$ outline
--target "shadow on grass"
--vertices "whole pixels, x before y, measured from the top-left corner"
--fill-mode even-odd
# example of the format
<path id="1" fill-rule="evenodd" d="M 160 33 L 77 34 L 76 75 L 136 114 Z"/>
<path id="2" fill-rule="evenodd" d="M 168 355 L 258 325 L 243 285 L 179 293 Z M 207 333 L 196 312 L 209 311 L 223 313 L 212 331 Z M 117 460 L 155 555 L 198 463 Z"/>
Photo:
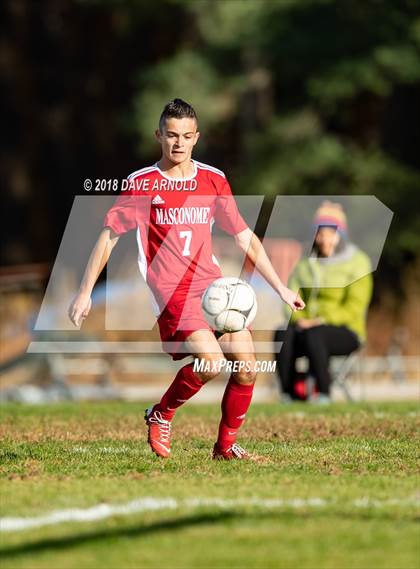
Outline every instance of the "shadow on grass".
<path id="1" fill-rule="evenodd" d="M 42 539 L 37 541 L 16 545 L 0 549 L 0 555 L 2 559 L 24 556 L 46 551 L 57 551 L 85 544 L 93 544 L 108 538 L 134 538 L 143 537 L 154 533 L 181 530 L 189 527 L 212 524 L 222 524 L 227 521 L 237 519 L 254 518 L 258 521 L 264 519 L 273 518 L 286 522 L 300 518 L 302 522 L 313 516 L 320 518 L 326 517 L 331 518 L 352 519 L 359 522 L 369 522 L 375 519 L 387 522 L 396 520 L 396 516 L 386 512 L 376 513 L 372 516 L 370 512 L 347 513 L 331 512 L 316 512 L 316 514 L 307 512 L 279 512 L 251 513 L 238 510 L 236 511 L 226 511 L 184 516 L 180 518 L 158 521 L 145 526 L 140 525 L 99 530 L 62 537 Z M 414 515 L 397 516 L 399 521 L 414 522 L 418 521 L 418 517 Z"/>
<path id="2" fill-rule="evenodd" d="M 223 512 L 184 516 L 180 518 L 155 522 L 149 525 L 144 526 L 138 525 L 129 527 L 108 529 L 56 538 L 50 538 L 28 543 L 16 545 L 8 548 L 0 548 L 0 555 L 2 560 L 23 555 L 29 555 L 47 550 L 51 551 L 64 549 L 78 546 L 87 543 L 92 543 L 109 538 L 133 538 L 146 536 L 153 533 L 163 531 L 174 531 L 186 528 L 192 526 L 221 523 L 240 515 L 238 512 L 227 511 Z"/>

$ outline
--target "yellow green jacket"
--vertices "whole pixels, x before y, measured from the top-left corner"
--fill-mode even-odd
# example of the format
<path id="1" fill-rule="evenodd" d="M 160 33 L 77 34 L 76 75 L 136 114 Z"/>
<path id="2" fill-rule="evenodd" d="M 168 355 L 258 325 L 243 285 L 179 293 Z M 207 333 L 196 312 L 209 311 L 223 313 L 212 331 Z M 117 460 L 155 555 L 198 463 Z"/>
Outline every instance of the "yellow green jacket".
<path id="1" fill-rule="evenodd" d="M 301 260 L 297 265 L 289 281 L 289 288 L 295 291 L 299 291 L 306 304 L 305 310 L 292 312 L 291 321 L 295 322 L 302 318 L 322 318 L 326 324 L 339 326 L 344 325 L 356 333 L 360 341 L 364 341 L 366 337 L 366 316 L 372 293 L 371 263 L 367 255 L 352 244 L 347 244 L 342 252 L 327 258 L 319 258 L 311 257 Z"/>

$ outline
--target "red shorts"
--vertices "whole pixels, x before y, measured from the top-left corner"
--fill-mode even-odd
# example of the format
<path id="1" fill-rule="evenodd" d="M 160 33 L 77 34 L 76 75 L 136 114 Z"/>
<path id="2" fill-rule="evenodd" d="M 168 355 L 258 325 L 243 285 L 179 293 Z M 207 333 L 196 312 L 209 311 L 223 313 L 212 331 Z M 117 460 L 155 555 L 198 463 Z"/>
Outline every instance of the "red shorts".
<path id="1" fill-rule="evenodd" d="M 197 330 L 207 330 L 214 331 L 205 319 L 201 306 L 201 301 L 202 293 L 194 295 L 188 295 L 188 299 L 180 302 L 169 302 L 160 315 L 158 319 L 158 323 L 163 350 L 170 355 L 175 360 L 180 360 L 191 354 L 185 351 L 184 342 L 187 337 Z"/>

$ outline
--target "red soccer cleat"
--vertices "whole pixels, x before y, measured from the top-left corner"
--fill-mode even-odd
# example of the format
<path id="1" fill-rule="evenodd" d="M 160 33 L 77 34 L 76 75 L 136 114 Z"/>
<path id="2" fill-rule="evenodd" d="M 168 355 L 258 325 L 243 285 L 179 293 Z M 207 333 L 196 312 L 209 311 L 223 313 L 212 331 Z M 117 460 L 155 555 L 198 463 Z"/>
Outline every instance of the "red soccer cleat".
<path id="1" fill-rule="evenodd" d="M 171 422 L 164 419 L 159 411 L 154 411 L 154 408 L 146 409 L 144 418 L 147 426 L 148 426 L 148 441 L 151 448 L 155 454 L 162 458 L 169 458 L 170 452 Z"/>
<path id="2" fill-rule="evenodd" d="M 265 458 L 257 455 L 253 455 L 249 453 L 239 445 L 235 443 L 226 449 L 220 448 L 216 442 L 213 449 L 212 459 L 217 460 L 248 460 L 252 461 L 261 462 L 265 460 Z"/>

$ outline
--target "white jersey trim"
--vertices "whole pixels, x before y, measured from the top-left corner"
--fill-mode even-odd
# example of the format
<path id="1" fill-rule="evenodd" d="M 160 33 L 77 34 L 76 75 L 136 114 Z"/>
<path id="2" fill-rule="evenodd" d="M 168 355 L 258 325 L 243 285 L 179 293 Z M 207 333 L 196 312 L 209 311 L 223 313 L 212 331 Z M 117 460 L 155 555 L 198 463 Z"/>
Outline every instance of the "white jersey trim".
<path id="1" fill-rule="evenodd" d="M 141 233 L 139 227 L 137 227 L 136 236 L 138 247 L 139 254 L 138 255 L 138 264 L 140 272 L 142 276 L 147 284 L 147 268 L 148 268 L 146 256 L 141 237 Z M 149 293 L 151 301 L 152 310 L 155 316 L 158 317 L 160 313 L 159 305 L 154 296 L 149 286 L 148 288 Z"/>
<path id="2" fill-rule="evenodd" d="M 177 181 L 188 181 L 194 179 L 197 175 L 197 164 L 195 160 L 192 160 L 192 161 L 194 168 L 194 172 L 191 176 L 183 178 L 177 178 L 169 176 L 163 171 L 162 171 L 156 163 L 154 166 L 159 173 L 166 179 L 176 182 Z"/>
<path id="3" fill-rule="evenodd" d="M 129 179 L 135 176 L 149 173 L 157 169 L 155 166 L 149 166 L 135 171 L 127 176 L 127 179 Z"/>
<path id="4" fill-rule="evenodd" d="M 147 260 L 143 246 L 139 227 L 137 227 L 137 230 L 136 235 L 139 253 L 138 258 L 138 263 L 140 272 L 146 282 L 147 282 L 146 278 L 147 274 Z"/>
<path id="5" fill-rule="evenodd" d="M 210 171 L 219 175 L 223 177 L 224 178 L 226 178 L 224 172 L 212 166 L 199 162 L 194 160 L 194 161 L 197 165 L 199 168 Z"/>

